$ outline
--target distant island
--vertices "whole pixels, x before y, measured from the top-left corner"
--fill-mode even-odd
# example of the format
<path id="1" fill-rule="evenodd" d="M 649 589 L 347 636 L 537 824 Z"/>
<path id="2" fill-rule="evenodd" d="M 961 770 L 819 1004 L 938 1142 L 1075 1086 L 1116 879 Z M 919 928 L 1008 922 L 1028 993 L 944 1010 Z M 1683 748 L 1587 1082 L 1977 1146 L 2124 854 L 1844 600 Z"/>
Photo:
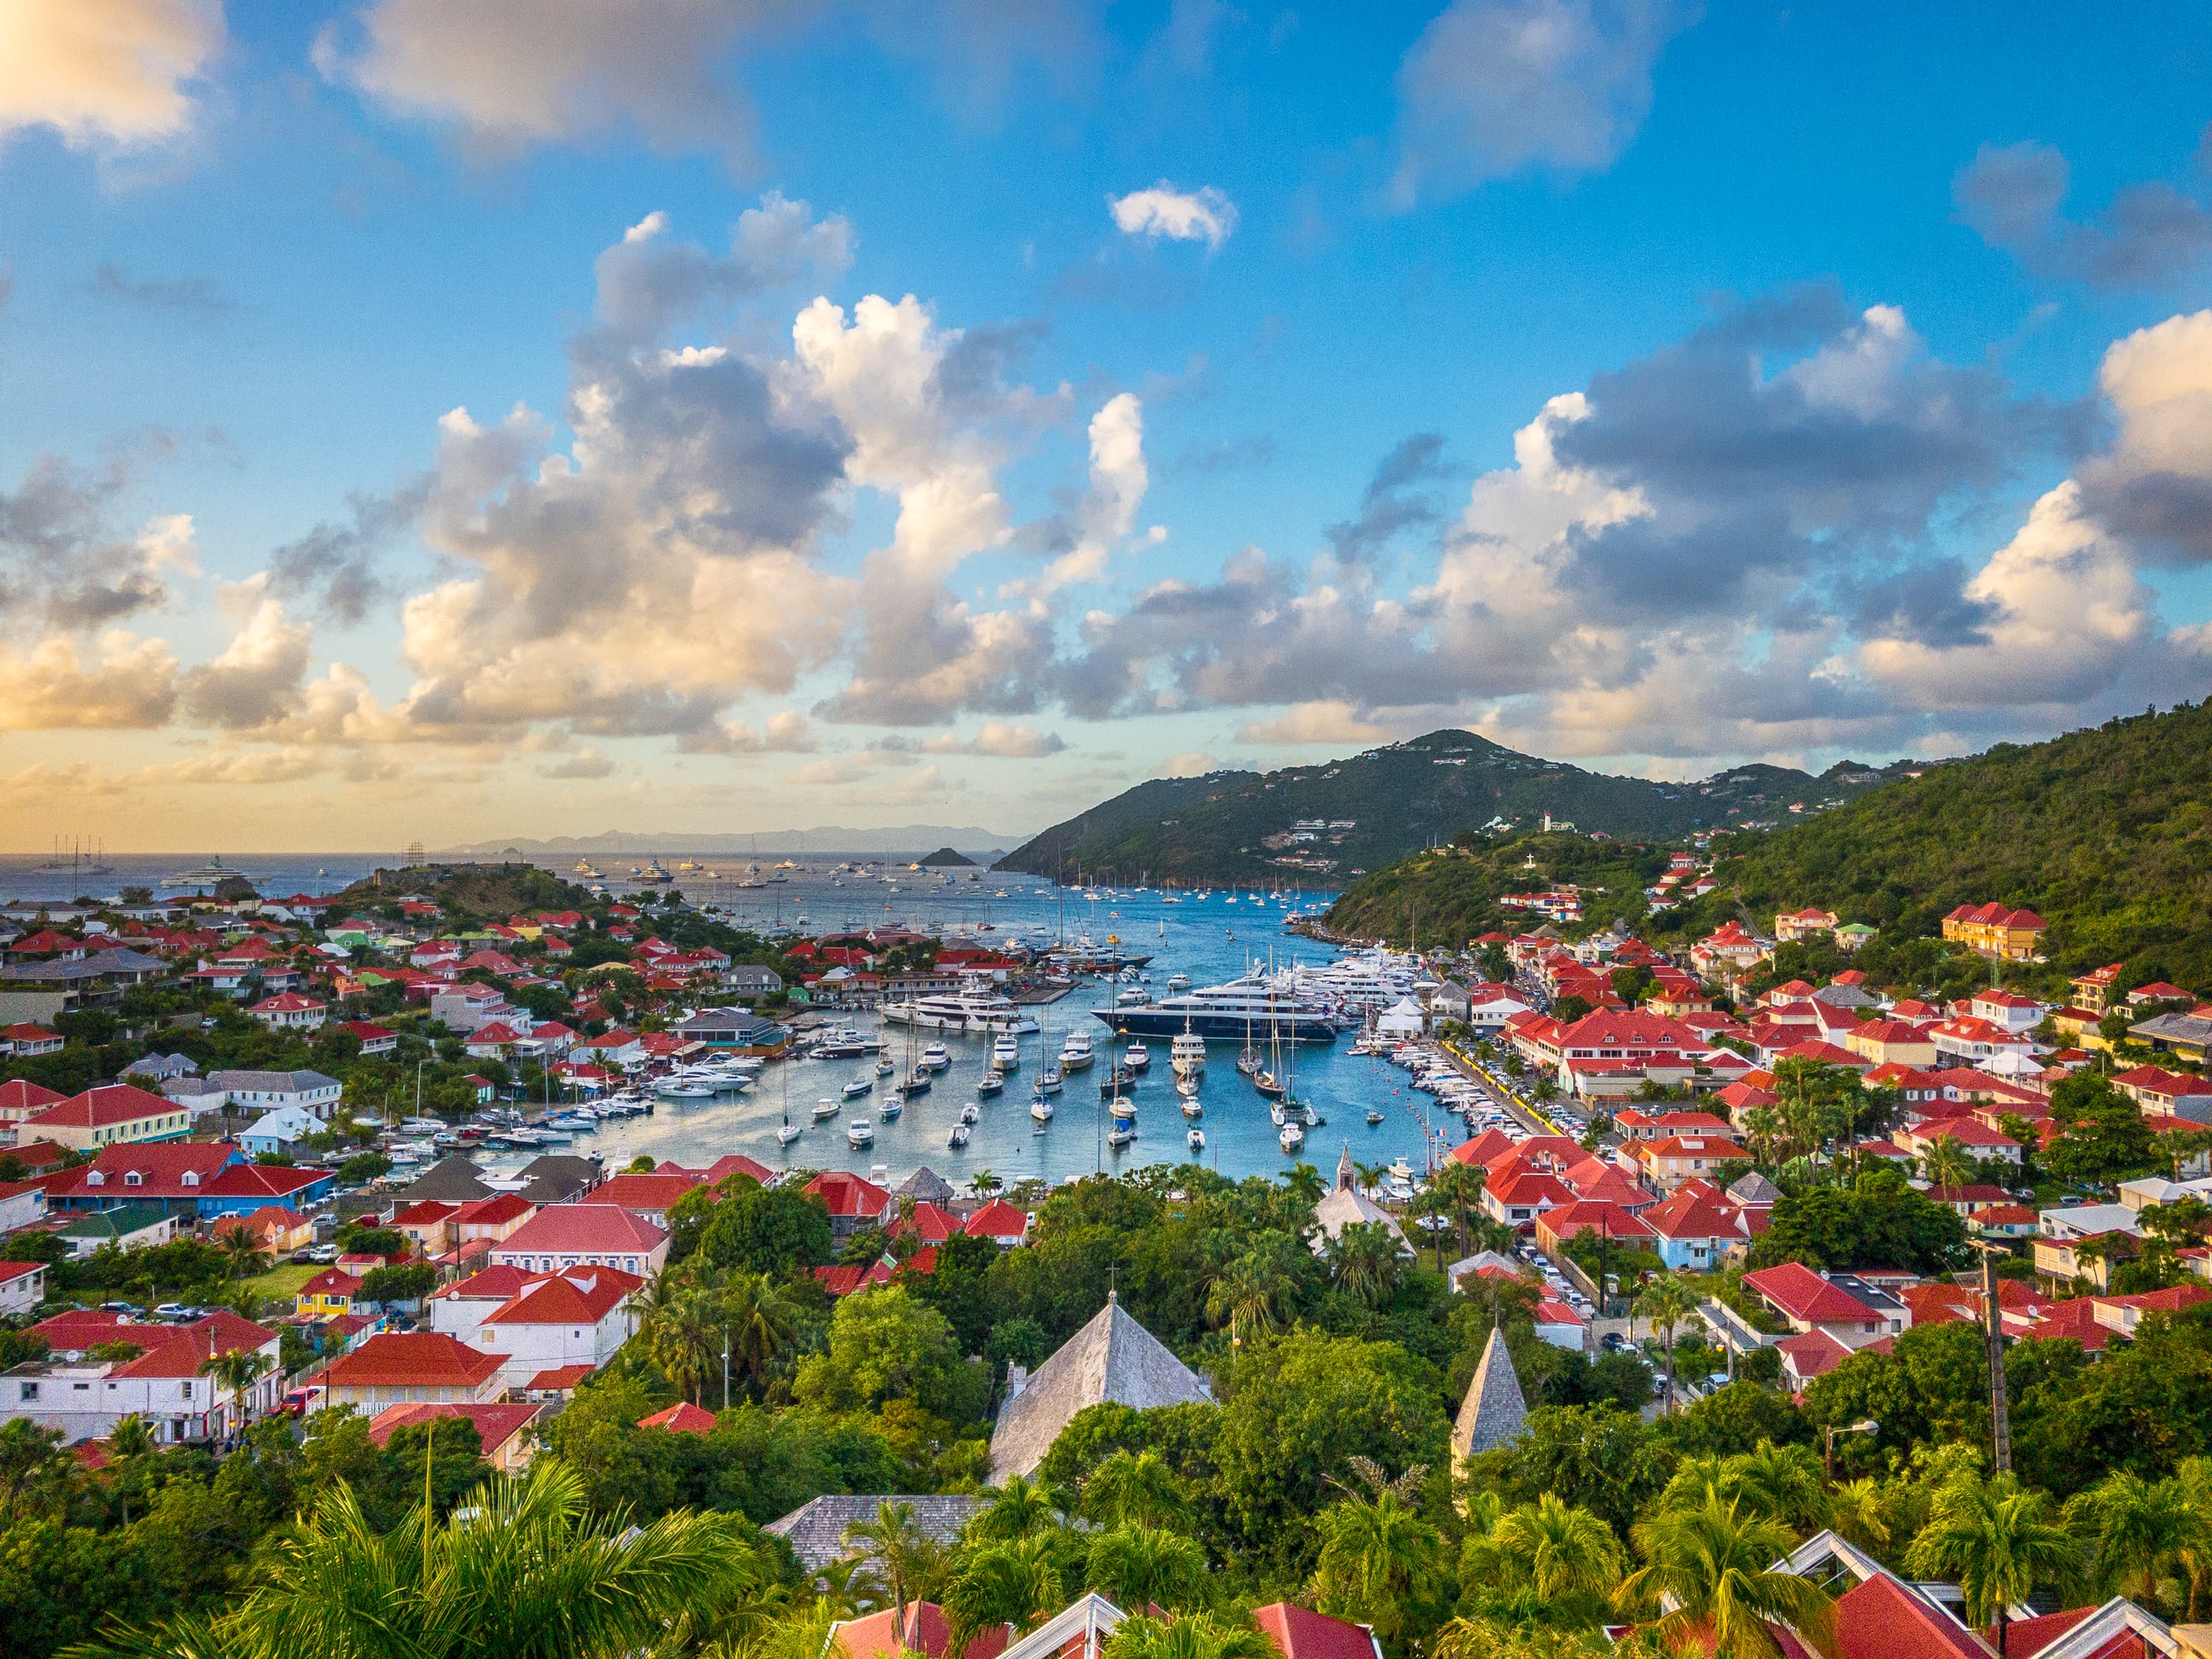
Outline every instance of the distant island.
<path id="1" fill-rule="evenodd" d="M 962 854 L 951 846 L 946 844 L 918 861 L 925 867 L 975 867 L 977 861 Z"/>
<path id="2" fill-rule="evenodd" d="M 1700 830 L 1780 824 L 1839 805 L 1889 781 L 1924 770 L 1929 763 L 1901 761 L 1879 767 L 1843 761 L 1820 775 L 1759 763 L 1737 767 L 1695 782 L 1675 783 L 1607 775 L 1512 750 L 1466 730 L 1448 729 L 1337 760 L 1261 773 L 1233 770 L 1143 783 L 1036 836 L 998 862 L 1001 869 L 1073 880 L 1080 875 L 1124 882 L 1275 882 L 1332 889 L 1467 830 L 1566 830 L 1649 838 L 1680 838 Z"/>

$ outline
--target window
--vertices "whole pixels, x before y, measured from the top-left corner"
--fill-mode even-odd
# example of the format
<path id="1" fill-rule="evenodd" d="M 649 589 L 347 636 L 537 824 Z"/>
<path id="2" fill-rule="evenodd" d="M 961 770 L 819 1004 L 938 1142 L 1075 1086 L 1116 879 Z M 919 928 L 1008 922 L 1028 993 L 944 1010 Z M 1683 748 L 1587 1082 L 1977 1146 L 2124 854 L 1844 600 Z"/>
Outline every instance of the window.
<path id="1" fill-rule="evenodd" d="M 25 1381 L 20 1384 L 20 1398 L 21 1401 L 27 1402 L 36 1401 L 40 1396 L 40 1384 L 34 1381 Z"/>

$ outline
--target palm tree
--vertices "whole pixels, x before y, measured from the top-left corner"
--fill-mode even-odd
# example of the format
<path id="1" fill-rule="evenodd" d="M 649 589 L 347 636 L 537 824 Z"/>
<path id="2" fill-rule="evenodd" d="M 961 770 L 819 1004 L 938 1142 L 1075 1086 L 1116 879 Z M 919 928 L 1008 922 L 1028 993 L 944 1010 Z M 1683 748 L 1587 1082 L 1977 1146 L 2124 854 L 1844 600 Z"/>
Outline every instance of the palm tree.
<path id="1" fill-rule="evenodd" d="M 1924 1577 L 1956 1579 L 1964 1593 L 1967 1613 L 1978 1628 L 1995 1623 L 1999 1658 L 2004 1659 L 2009 1606 L 2026 1601 L 2038 1586 L 2070 1582 L 2078 1563 L 2076 1542 L 2051 1513 L 2046 1494 L 2021 1492 L 2008 1476 L 1988 1483 L 1970 1479 L 1952 1481 L 1937 1490 L 1928 1520 L 1906 1552 L 1908 1570 Z"/>
<path id="2" fill-rule="evenodd" d="M 1189 1505 L 1182 1481 L 1155 1449 L 1133 1454 L 1126 1449 L 1116 1451 L 1101 1462 L 1083 1486 L 1082 1507 L 1085 1516 L 1107 1526 L 1153 1528 L 1173 1527 L 1187 1518 Z"/>
<path id="3" fill-rule="evenodd" d="M 1014 1540 L 1055 1528 L 1060 1523 L 1060 1496 L 1045 1485 L 1018 1474 L 1010 1477 L 996 1493 L 991 1504 L 975 1516 L 968 1528 L 968 1537 L 979 1541 L 1000 1542 Z"/>
<path id="4" fill-rule="evenodd" d="M 1209 1613 L 1184 1613 L 1171 1620 L 1140 1615 L 1130 1617 L 1117 1627 L 1101 1649 L 1099 1659 L 1275 1659 L 1275 1650 L 1267 1638 L 1254 1629 L 1224 1622 Z"/>
<path id="5" fill-rule="evenodd" d="M 1295 1164 L 1282 1178 L 1284 1186 L 1291 1194 L 1308 1206 L 1317 1204 L 1326 1189 L 1326 1185 L 1316 1166 L 1301 1161 Z"/>
<path id="6" fill-rule="evenodd" d="M 1387 1487 L 1372 1496 L 1354 1492 L 1321 1512 L 1316 1522 L 1322 1540 L 1312 1585 L 1321 1611 L 1370 1624 L 1390 1643 L 1417 1622 L 1419 1605 L 1427 1600 L 1443 1575 L 1440 1540 L 1435 1528 L 1395 1491 Z"/>
<path id="7" fill-rule="evenodd" d="M 1954 1188 L 1965 1185 L 1972 1173 L 1972 1164 L 1960 1143 L 1953 1136 L 1945 1133 L 1936 1139 L 1923 1158 L 1923 1175 L 1934 1186 Z"/>
<path id="8" fill-rule="evenodd" d="M 1452 1218 L 1457 1230 L 1459 1254 L 1462 1259 L 1469 1254 L 1469 1219 L 1480 1213 L 1481 1196 L 1486 1184 L 1486 1171 L 1480 1166 L 1448 1160 L 1431 1176 L 1428 1186 L 1443 1196 L 1447 1207 L 1441 1212 Z"/>
<path id="9" fill-rule="evenodd" d="M 1355 1161 L 1355 1174 L 1360 1190 L 1364 1193 L 1371 1193 L 1380 1187 L 1389 1170 L 1388 1165 Z"/>
<path id="10" fill-rule="evenodd" d="M 778 1361 L 792 1346 L 799 1330 L 799 1314 L 796 1304 L 769 1273 L 733 1273 L 721 1291 L 721 1311 L 731 1365 L 738 1376 L 764 1386 Z"/>
<path id="11" fill-rule="evenodd" d="M 1279 1253 L 1256 1249 L 1237 1258 L 1213 1282 L 1208 1291 L 1206 1316 L 1218 1327 L 1227 1327 L 1233 1340 L 1240 1343 L 1274 1331 L 1282 1326 L 1284 1308 L 1291 1287 L 1291 1277 Z"/>
<path id="12" fill-rule="evenodd" d="M 1620 1579 L 1624 1564 L 1623 1553 L 1609 1525 L 1589 1510 L 1565 1504 L 1555 1493 L 1545 1492 L 1534 1504 L 1520 1506 L 1500 1516 L 1489 1533 L 1489 1543 L 1500 1559 L 1545 1602 L 1579 1595 L 1604 1595 Z"/>
<path id="13" fill-rule="evenodd" d="M 945 1552 L 918 1524 L 912 1504 L 886 1498 L 879 1503 L 873 1520 L 850 1523 L 844 1531 L 846 1543 L 860 1547 L 860 1553 L 872 1559 L 892 1596 L 897 1630 L 904 1632 L 908 1598 L 917 1595 L 923 1581 L 941 1573 Z"/>
<path id="14" fill-rule="evenodd" d="M 1671 1410 L 1674 1391 L 1674 1337 L 1676 1330 L 1695 1311 L 1699 1299 L 1695 1291 L 1678 1275 L 1669 1273 L 1652 1280 L 1637 1297 L 1632 1311 L 1646 1321 L 1648 1326 L 1663 1329 L 1666 1339 L 1667 1366 L 1667 1404 Z"/>
<path id="15" fill-rule="evenodd" d="M 107 1437 L 107 1449 L 117 1463 L 118 1492 L 121 1502 L 123 1523 L 127 1526 L 130 1519 L 130 1494 L 137 1488 L 143 1462 L 158 1448 L 153 1430 L 143 1415 L 134 1413 L 120 1417 Z"/>
<path id="16" fill-rule="evenodd" d="M 1393 1297 L 1403 1275 L 1400 1242 L 1390 1229 L 1381 1223 L 1353 1222 L 1342 1227 L 1336 1239 L 1330 1243 L 1328 1258 L 1334 1279 L 1340 1288 L 1369 1308 L 1378 1307 Z"/>
<path id="17" fill-rule="evenodd" d="M 991 1170 L 986 1169 L 976 1171 L 971 1178 L 971 1188 L 977 1194 L 988 1197 L 1001 1189 L 1003 1182 Z"/>
<path id="18" fill-rule="evenodd" d="M 1062 1603 L 1062 1578 L 1054 1558 L 1058 1540 L 1052 1534 L 1042 1534 L 1017 1541 L 988 1544 L 967 1553 L 959 1562 L 943 1595 L 943 1606 L 950 1629 L 947 1652 L 961 1654 L 974 1637 L 1000 1624 L 1012 1625 L 1016 1634 L 1025 1633 L 1060 1609 Z"/>
<path id="19" fill-rule="evenodd" d="M 347 1484 L 327 1486 L 307 1516 L 270 1537 L 266 1565 L 252 1591 L 222 1612 L 114 1636 L 90 1651 L 134 1659 L 606 1659 L 652 1648 L 691 1606 L 725 1599 L 736 1576 L 760 1571 L 739 1516 L 682 1510 L 636 1527 L 620 1516 L 593 1516 L 577 1474 L 551 1457 L 539 1457 L 526 1476 L 487 1482 L 466 1506 L 442 1522 L 421 1507 L 387 1534 L 376 1531 Z"/>
<path id="20" fill-rule="evenodd" d="M 694 1405 L 698 1403 L 702 1384 L 722 1355 L 722 1335 L 720 1311 L 714 1291 L 705 1286 L 691 1284 L 675 1291 L 640 1330 L 644 1353 Z"/>
<path id="21" fill-rule="evenodd" d="M 1724 1466 L 1724 1495 L 1743 1498 L 1747 1503 L 1802 1531 L 1814 1531 L 1828 1524 L 1832 1509 L 1831 1499 L 1823 1487 L 1820 1459 L 1809 1447 L 1800 1445 L 1778 1446 L 1770 1440 L 1761 1440 L 1752 1451 L 1728 1458 Z"/>
<path id="22" fill-rule="evenodd" d="M 234 1224 L 217 1234 L 216 1242 L 223 1254 L 228 1277 L 234 1280 L 248 1277 L 262 1269 L 266 1264 L 258 1241 L 244 1224 Z"/>
<path id="23" fill-rule="evenodd" d="M 2150 1482 L 2128 1471 L 2117 1471 L 2068 1502 L 2064 1517 L 2093 1547 L 2096 1577 L 2102 1587 L 2122 1593 L 2147 1606 L 2158 1606 L 2162 1573 L 2185 1552 L 2205 1548 L 2207 1523 L 2190 1500 L 2189 1488 L 2177 1478 Z"/>
<path id="24" fill-rule="evenodd" d="M 1863 1477 L 1833 1486 L 1828 1495 L 1829 1512 L 1828 1527 L 1847 1540 L 1866 1549 L 1877 1550 L 1887 1545 L 1892 1533 L 1885 1514 L 1882 1489 L 1872 1478 Z"/>
<path id="25" fill-rule="evenodd" d="M 1788 1527 L 1772 1517 L 1743 1512 L 1737 1503 L 1710 1492 L 1700 1506 L 1660 1512 L 1633 1528 L 1632 1536 L 1646 1563 L 1621 1584 L 1618 1597 L 1625 1609 L 1669 1600 L 1673 1607 L 1657 1622 L 1656 1635 L 1671 1646 L 1708 1642 L 1714 1659 L 1778 1659 L 1781 1650 L 1767 1626 L 1769 1620 L 1785 1621 L 1823 1655 L 1834 1653 L 1832 1601 L 1815 1583 L 1773 1566 L 1797 1541 Z"/>
<path id="26" fill-rule="evenodd" d="M 240 1433 L 251 1422 L 253 1390 L 261 1379 L 273 1368 L 275 1361 L 258 1349 L 242 1347 L 212 1355 L 198 1365 L 198 1375 L 209 1377 L 216 1387 L 229 1391 L 238 1412 L 238 1429 Z"/>
<path id="27" fill-rule="evenodd" d="M 1206 1579 L 1206 1560 L 1204 1548 L 1194 1540 L 1163 1528 L 1122 1525 L 1094 1535 L 1089 1549 L 1086 1576 L 1090 1585 L 1123 1608 L 1137 1608 L 1156 1604 L 1168 1610 L 1188 1607 L 1202 1598 Z"/>

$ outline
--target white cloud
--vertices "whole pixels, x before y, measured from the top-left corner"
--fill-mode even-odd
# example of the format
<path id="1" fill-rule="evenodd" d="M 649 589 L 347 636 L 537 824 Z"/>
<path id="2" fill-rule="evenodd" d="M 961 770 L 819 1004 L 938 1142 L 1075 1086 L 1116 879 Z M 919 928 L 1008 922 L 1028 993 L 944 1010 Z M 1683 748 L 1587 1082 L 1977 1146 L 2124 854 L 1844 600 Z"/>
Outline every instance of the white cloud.
<path id="1" fill-rule="evenodd" d="M 810 276 L 835 276 L 850 264 L 854 240 L 850 224 L 840 216 L 815 219 L 808 204 L 772 191 L 739 216 L 726 256 L 715 256 L 696 244 L 669 242 L 667 215 L 657 210 L 628 229 L 620 241 L 603 251 L 595 265 L 599 314 L 610 324 L 641 339 L 657 339 L 672 323 L 686 319 L 714 301 L 726 304 Z"/>
<path id="2" fill-rule="evenodd" d="M 1165 778 L 1194 777 L 1223 769 L 1218 757 L 1206 751 L 1183 751 L 1172 756 L 1159 768 L 1158 775 Z"/>
<path id="3" fill-rule="evenodd" d="M 1068 746 L 1057 734 L 1047 733 L 1028 726 L 995 721 L 986 723 L 974 737 L 963 739 L 950 733 L 927 740 L 921 746 L 925 752 L 935 754 L 965 755 L 1005 758 L 1040 758 L 1063 751 Z"/>
<path id="4" fill-rule="evenodd" d="M 196 107 L 186 87 L 201 76 L 223 46 L 225 32 L 222 0 L 9 0 L 0 7 L 0 136 L 13 129 L 51 125 L 73 148 L 99 143 L 137 145 L 174 137 L 188 127 Z"/>
<path id="5" fill-rule="evenodd" d="M 1237 728 L 1237 741 L 1267 745 L 1327 744 L 1363 746 L 1391 740 L 1399 733 L 1363 718 L 1350 702 L 1341 700 L 1317 700 L 1291 704 L 1280 716 L 1270 720 L 1249 722 Z"/>
<path id="6" fill-rule="evenodd" d="M 98 659 L 88 663 L 76 640 L 66 635 L 49 635 L 22 651 L 0 645 L 0 731 L 71 729 L 144 729 L 166 724 L 177 702 L 178 659 L 164 641 L 112 630 L 100 636 Z"/>
<path id="7" fill-rule="evenodd" d="M 1173 183 L 1164 179 L 1152 186 L 1108 199 L 1115 225 L 1125 234 L 1158 240 L 1203 240 L 1211 251 L 1217 249 L 1235 232 L 1239 215 L 1232 200 L 1219 189 L 1207 185 L 1191 191 L 1180 191 Z"/>
<path id="8" fill-rule="evenodd" d="M 1571 173 L 1608 167 L 1640 128 L 1652 102 L 1652 69 L 1669 40 L 1697 19 L 1694 0 L 1455 0 L 1427 25 L 1399 69 L 1399 158 L 1392 192 L 1400 207 L 1457 193 L 1483 181 L 1536 167 Z"/>
<path id="9" fill-rule="evenodd" d="M 185 713 L 194 722 L 232 731 L 270 726 L 295 709 L 311 657 L 312 629 L 286 622 L 281 603 L 267 595 L 269 580 L 265 573 L 224 590 L 224 605 L 241 617 L 240 625 L 225 650 L 209 661 L 186 671 L 180 682 Z"/>

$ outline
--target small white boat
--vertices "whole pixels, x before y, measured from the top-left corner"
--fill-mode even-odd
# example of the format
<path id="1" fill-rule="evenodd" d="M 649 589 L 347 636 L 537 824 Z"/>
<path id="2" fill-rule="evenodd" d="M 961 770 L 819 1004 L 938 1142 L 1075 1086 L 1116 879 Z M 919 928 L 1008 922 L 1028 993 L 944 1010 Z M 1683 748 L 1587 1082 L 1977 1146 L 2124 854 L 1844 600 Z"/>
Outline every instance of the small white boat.
<path id="1" fill-rule="evenodd" d="M 1196 1077 L 1185 1077 L 1177 1079 L 1176 1088 L 1177 1094 L 1188 1099 L 1195 1098 L 1200 1091 L 1200 1083 Z"/>
<path id="2" fill-rule="evenodd" d="M 1206 1039 L 1187 1031 L 1174 1037 L 1171 1046 L 1171 1065 L 1179 1078 L 1194 1078 L 1203 1073 L 1206 1062 Z"/>
<path id="3" fill-rule="evenodd" d="M 781 1125 L 776 1133 L 780 1146 L 787 1146 L 805 1133 L 805 1126 L 787 1123 Z"/>
<path id="4" fill-rule="evenodd" d="M 1188 993 L 1192 988 L 1193 981 L 1189 974 L 1176 972 L 1170 975 L 1166 982 L 1167 989 L 1172 994 Z"/>
<path id="5" fill-rule="evenodd" d="M 1285 1123 L 1279 1133 L 1279 1144 L 1285 1153 L 1295 1152 L 1303 1147 L 1305 1138 L 1304 1129 L 1297 1123 Z"/>
<path id="6" fill-rule="evenodd" d="M 962 1108 L 959 1121 L 963 1124 L 972 1126 L 980 1121 L 980 1109 L 972 1103 Z"/>
<path id="7" fill-rule="evenodd" d="M 1069 1033 L 1059 1057 L 1060 1069 L 1064 1073 L 1085 1069 L 1092 1064 L 1095 1057 L 1091 1040 L 1087 1033 Z"/>
<path id="8" fill-rule="evenodd" d="M 1011 1074 L 1018 1069 L 1020 1059 L 1020 1047 L 1018 1040 L 1011 1035 L 1000 1036 L 994 1043 L 992 1052 L 992 1066 L 1002 1073 Z"/>
<path id="9" fill-rule="evenodd" d="M 710 1085 L 672 1079 L 656 1085 L 655 1092 L 666 1097 L 684 1099 L 697 1099 L 712 1098 L 715 1091 Z"/>
<path id="10" fill-rule="evenodd" d="M 1182 1101 L 1181 1109 L 1182 1113 L 1187 1118 L 1194 1120 L 1203 1115 L 1203 1107 L 1194 1097 L 1186 1097 Z"/>
<path id="11" fill-rule="evenodd" d="M 1048 1094 L 1056 1093 L 1062 1088 L 1064 1080 L 1061 1071 L 1058 1068 L 1048 1068 L 1041 1076 L 1038 1085 L 1042 1093 Z"/>
<path id="12" fill-rule="evenodd" d="M 1030 1111 L 1034 1121 L 1040 1124 L 1048 1123 L 1052 1119 L 1055 1109 L 1051 1102 L 1040 1094 L 1033 1100 Z"/>
<path id="13" fill-rule="evenodd" d="M 1385 1115 L 1378 1109 L 1370 1109 L 1365 1115 L 1367 1123 L 1371 1127 L 1382 1124 L 1385 1120 Z"/>
<path id="14" fill-rule="evenodd" d="M 879 1116 L 885 1122 L 894 1121 L 900 1117 L 903 1110 L 904 1100 L 896 1092 L 883 1100 L 878 1109 Z"/>
<path id="15" fill-rule="evenodd" d="M 812 1115 L 815 1121 L 819 1121 L 836 1117 L 840 1110 L 840 1103 L 834 1098 L 823 1097 L 817 1100 L 813 1109 Z"/>
<path id="16" fill-rule="evenodd" d="M 874 1067 L 874 1074 L 879 1077 L 886 1077 L 895 1075 L 896 1066 L 893 1061 L 888 1057 L 883 1057 L 878 1060 Z"/>
<path id="17" fill-rule="evenodd" d="M 1131 1042 L 1124 1052 L 1121 1061 L 1131 1072 L 1142 1073 L 1148 1068 L 1151 1058 L 1148 1048 L 1140 1042 Z"/>
<path id="18" fill-rule="evenodd" d="M 931 1042 L 921 1050 L 921 1065 L 933 1072 L 948 1069 L 951 1062 L 951 1056 L 946 1046 L 939 1042 Z"/>
<path id="19" fill-rule="evenodd" d="M 874 1127 L 865 1120 L 854 1120 L 848 1126 L 847 1138 L 850 1146 L 856 1148 L 871 1145 L 874 1139 Z"/>
<path id="20" fill-rule="evenodd" d="M 1137 1136 L 1134 1128 L 1117 1121 L 1109 1131 L 1105 1139 L 1107 1146 L 1110 1149 L 1118 1150 L 1131 1144 Z"/>
<path id="21" fill-rule="evenodd" d="M 867 1096 L 872 1091 L 873 1085 L 872 1078 L 855 1078 L 846 1084 L 842 1091 L 843 1097 L 848 1100 Z"/>
<path id="22" fill-rule="evenodd" d="M 1187 1145 L 1194 1153 L 1202 1152 L 1206 1145 L 1206 1139 L 1203 1130 L 1194 1127 L 1187 1133 L 1186 1139 Z"/>
<path id="23" fill-rule="evenodd" d="M 948 1146 L 954 1150 L 963 1149 L 969 1144 L 971 1132 L 969 1127 L 963 1123 L 956 1123 L 951 1129 L 948 1135 Z"/>

